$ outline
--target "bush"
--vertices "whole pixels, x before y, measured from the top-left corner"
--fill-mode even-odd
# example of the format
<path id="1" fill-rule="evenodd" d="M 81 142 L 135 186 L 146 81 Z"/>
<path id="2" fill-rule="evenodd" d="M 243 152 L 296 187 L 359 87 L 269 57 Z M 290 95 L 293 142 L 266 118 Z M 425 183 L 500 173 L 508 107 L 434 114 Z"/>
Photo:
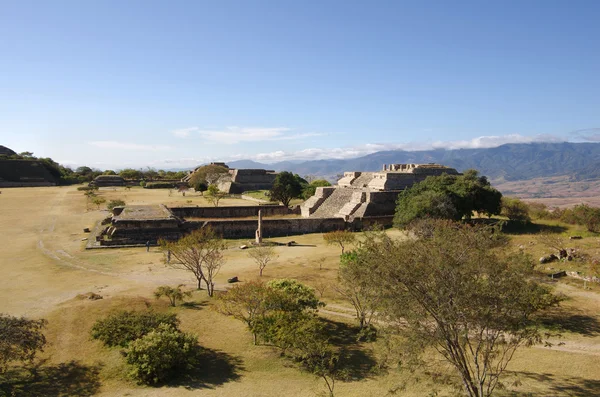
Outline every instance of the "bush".
<path id="1" fill-rule="evenodd" d="M 183 333 L 168 324 L 161 324 L 157 329 L 130 343 L 129 347 L 126 352 L 126 362 L 132 367 L 129 375 L 141 383 L 148 384 L 154 384 L 165 381 L 182 369 L 186 370 L 194 366 L 198 360 L 199 346 L 195 335 Z"/>
<path id="2" fill-rule="evenodd" d="M 171 182 L 152 182 L 150 183 L 146 183 L 143 187 L 147 189 L 162 189 L 160 188 L 168 189 L 172 189 L 177 187 L 175 183 Z"/>
<path id="3" fill-rule="evenodd" d="M 108 210 L 111 211 L 116 207 L 121 207 L 126 205 L 125 201 L 120 199 L 116 199 L 108 202 L 107 207 Z"/>
<path id="4" fill-rule="evenodd" d="M 46 340 L 42 330 L 46 324 L 46 320 L 30 320 L 23 317 L 20 318 L 2 314 L 0 314 L 0 373 L 4 372 L 10 362 L 17 361 L 30 363 L 34 360 L 36 353 L 43 350 Z"/>
<path id="5" fill-rule="evenodd" d="M 176 329 L 179 323 L 175 314 L 147 312 L 121 311 L 110 315 L 107 318 L 96 321 L 91 331 L 91 336 L 95 339 L 102 341 L 105 345 L 111 347 L 116 346 L 125 347 L 133 341 L 155 330 L 162 324 L 170 326 Z"/>
<path id="6" fill-rule="evenodd" d="M 501 214 L 505 216 L 510 220 L 524 223 L 528 223 L 531 221 L 529 213 L 529 205 L 519 199 L 507 197 L 502 197 L 502 209 Z"/>
<path id="7" fill-rule="evenodd" d="M 139 185 L 144 188 L 145 187 L 147 183 L 144 181 L 140 181 Z"/>

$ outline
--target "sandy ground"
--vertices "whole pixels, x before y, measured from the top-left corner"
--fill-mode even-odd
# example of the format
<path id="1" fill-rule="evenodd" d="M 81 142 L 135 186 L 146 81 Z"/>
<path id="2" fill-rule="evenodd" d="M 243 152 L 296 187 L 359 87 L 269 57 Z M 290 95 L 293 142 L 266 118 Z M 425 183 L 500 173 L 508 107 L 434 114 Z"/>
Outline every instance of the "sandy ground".
<path id="1" fill-rule="evenodd" d="M 84 195 L 72 187 L 3 189 L 0 195 L 0 233 L 4 243 L 0 251 L 0 312 L 48 319 L 49 359 L 53 364 L 75 359 L 88 365 L 102 362 L 100 395 L 161 396 L 312 396 L 323 391 L 322 381 L 289 365 L 272 348 L 251 346 L 249 335 L 241 323 L 206 308 L 195 310 L 177 309 L 184 330 L 197 333 L 203 346 L 239 359 L 240 377 L 235 380 L 198 387 L 142 388 L 124 379 L 122 360 L 117 351 L 108 351 L 89 339 L 89 329 L 95 320 L 116 308 L 132 308 L 166 304 L 152 299 L 152 291 L 159 285 L 185 284 L 192 289 L 196 282 L 188 273 L 168 267 L 163 263 L 163 255 L 156 247 L 146 253 L 145 248 L 94 250 L 84 250 L 85 229 L 106 216 L 108 212 L 95 209 L 87 210 Z M 600 387 L 600 329 L 593 329 L 587 335 L 568 333 L 563 339 L 564 344 L 551 348 L 522 349 L 509 368 L 519 373 L 524 389 L 542 396 L 592 396 L 596 386 Z M 301 246 L 276 248 L 278 258 L 264 270 L 264 279 L 293 277 L 313 286 L 325 285 L 335 279 L 340 249 L 324 245 L 321 234 L 272 239 L 283 242 L 293 239 Z M 200 195 L 168 195 L 167 190 L 117 189 L 101 189 L 100 194 L 107 199 L 120 198 L 131 204 L 191 205 L 206 205 Z M 244 250 L 238 248 L 247 241 L 228 241 L 227 262 L 216 280 L 218 289 L 227 287 L 226 279 L 236 275 L 243 281 L 258 277 L 258 269 Z M 380 376 L 369 376 L 361 381 L 339 384 L 336 395 L 351 396 L 385 395 L 408 375 L 393 372 Z M 600 300 L 597 291 L 586 291 L 570 285 L 559 285 L 560 291 L 568 295 L 573 308 L 585 308 L 586 313 L 600 313 Z M 352 321 L 352 310 L 333 296 L 329 287 L 323 295 L 328 304 L 321 312 L 328 318 Z M 431 387 L 426 382 L 407 387 L 403 395 L 420 396 Z M 93 291 L 105 297 L 98 301 L 79 300 L 76 296 Z M 240 200 L 222 200 L 222 205 L 253 204 Z"/>

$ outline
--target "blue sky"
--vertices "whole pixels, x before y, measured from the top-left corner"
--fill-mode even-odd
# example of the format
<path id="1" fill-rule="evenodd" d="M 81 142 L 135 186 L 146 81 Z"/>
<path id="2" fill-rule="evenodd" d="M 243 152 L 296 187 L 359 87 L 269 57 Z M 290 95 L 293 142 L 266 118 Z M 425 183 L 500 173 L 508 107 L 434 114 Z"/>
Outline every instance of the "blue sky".
<path id="1" fill-rule="evenodd" d="M 248 158 L 265 162 L 284 160 L 353 157 L 384 149 L 484 147 L 510 142 L 598 140 L 600 133 L 600 2 L 596 1 L 361 1 L 23 1 L 0 1 L 0 143 L 17 151 L 30 151 L 68 164 L 110 168 L 150 166 L 158 168 L 189 167 L 206 161 Z"/>

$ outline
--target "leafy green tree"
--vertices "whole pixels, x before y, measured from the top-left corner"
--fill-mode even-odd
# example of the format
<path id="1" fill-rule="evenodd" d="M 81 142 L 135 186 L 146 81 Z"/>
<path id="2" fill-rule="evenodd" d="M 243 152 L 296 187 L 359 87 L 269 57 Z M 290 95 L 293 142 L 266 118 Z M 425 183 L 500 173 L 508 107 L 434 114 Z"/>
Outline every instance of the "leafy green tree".
<path id="1" fill-rule="evenodd" d="M 204 192 L 207 191 L 208 187 L 206 183 L 201 181 L 199 182 L 197 182 L 194 186 L 194 190 L 197 192 L 201 192 L 202 196 Z"/>
<path id="2" fill-rule="evenodd" d="M 161 286 L 156 289 L 154 293 L 155 298 L 159 299 L 163 296 L 168 298 L 172 307 L 174 307 L 177 305 L 177 301 L 183 301 L 185 297 L 191 296 L 191 291 L 182 291 L 183 283 L 175 288 L 168 286 Z"/>
<path id="3" fill-rule="evenodd" d="M 113 199 L 115 200 L 110 200 L 107 205 L 107 209 L 110 211 L 111 211 L 116 207 L 121 207 L 126 205 L 125 201 L 121 199 Z"/>
<path id="4" fill-rule="evenodd" d="M 369 273 L 373 270 L 369 265 L 364 251 L 359 249 L 341 255 L 339 272 L 338 273 L 338 285 L 334 288 L 344 299 L 350 303 L 355 310 L 356 316 L 361 329 L 370 328 L 372 319 L 380 305 L 380 298 L 375 284 L 372 279 L 374 275 Z"/>
<path id="5" fill-rule="evenodd" d="M 212 297 L 214 292 L 214 279 L 225 262 L 223 252 L 226 248 L 224 241 L 211 227 L 205 227 L 196 230 L 174 242 L 164 240 L 160 240 L 159 242 L 163 251 L 170 251 L 173 259 L 168 265 L 174 268 L 188 271 L 192 273 L 197 281 L 198 289 L 202 289 L 202 281 L 206 284 L 208 295 Z"/>
<path id="6" fill-rule="evenodd" d="M 500 249 L 506 240 L 495 236 L 499 233 L 491 228 L 437 221 L 430 236 L 399 241 L 386 238 L 380 241 L 367 241 L 363 244 L 365 263 L 373 269 L 369 273 L 381 300 L 380 314 L 386 318 L 386 324 L 405 337 L 407 350 L 419 354 L 431 347 L 457 371 L 466 394 L 472 397 L 490 396 L 499 385 L 503 373 L 519 347 L 532 345 L 541 342 L 540 326 L 535 319 L 536 315 L 559 302 L 548 287 L 537 283 L 531 275 L 535 264 L 523 254 L 512 254 Z"/>
<path id="7" fill-rule="evenodd" d="M 131 342 L 158 328 L 159 325 L 164 324 L 177 329 L 179 322 L 175 314 L 150 312 L 120 311 L 111 314 L 105 318 L 97 320 L 91 330 L 91 337 L 104 343 L 105 346 L 112 347 L 116 346 L 125 347 Z"/>
<path id="8" fill-rule="evenodd" d="M 207 190 L 207 194 L 203 196 L 206 198 L 207 202 L 208 201 L 216 207 L 218 207 L 220 200 L 224 198 L 227 194 L 219 190 L 219 188 L 214 184 L 212 184 L 208 186 Z"/>
<path id="9" fill-rule="evenodd" d="M 326 180 L 322 179 L 318 179 L 311 181 L 309 184 L 304 186 L 302 192 L 302 198 L 306 200 L 314 195 L 317 187 L 326 187 L 331 186 L 331 183 Z"/>
<path id="10" fill-rule="evenodd" d="M 524 202 L 516 198 L 502 197 L 502 215 L 506 216 L 510 220 L 524 223 L 528 223 L 532 220 L 529 215 L 529 209 L 528 205 Z"/>
<path id="11" fill-rule="evenodd" d="M 125 352 L 126 362 L 131 368 L 129 375 L 140 383 L 147 384 L 154 384 L 166 381 L 182 370 L 193 368 L 199 361 L 199 346 L 195 335 L 183 333 L 168 324 L 160 324 L 156 329 L 131 342 Z"/>
<path id="12" fill-rule="evenodd" d="M 301 196 L 302 192 L 301 178 L 290 172 L 284 171 L 277 174 L 277 175 L 270 191 L 270 197 L 271 201 L 280 201 L 283 205 L 288 206 L 291 200 Z"/>
<path id="13" fill-rule="evenodd" d="M 328 245 L 339 245 L 341 248 L 341 252 L 343 256 L 345 248 L 348 244 L 353 244 L 356 240 L 355 235 L 351 232 L 347 230 L 338 230 L 323 234 L 323 238 Z"/>
<path id="14" fill-rule="evenodd" d="M 0 374 L 6 371 L 9 364 L 13 362 L 19 362 L 32 364 L 37 353 L 42 351 L 46 343 L 46 339 L 42 332 L 47 323 L 45 319 L 37 320 L 33 320 L 22 317 L 15 317 L 4 314 L 0 314 Z"/>
<path id="15" fill-rule="evenodd" d="M 290 304 L 284 310 L 290 311 L 301 311 L 309 309 L 315 310 L 326 305 L 316 297 L 314 289 L 307 286 L 294 279 L 275 279 L 267 283 L 268 287 L 285 295 Z"/>
<path id="16" fill-rule="evenodd" d="M 190 186 L 194 187 L 200 183 L 202 183 L 208 186 L 216 184 L 221 177 L 228 175 L 229 169 L 226 167 L 219 165 L 210 164 L 198 168 L 191 176 L 189 180 Z"/>
<path id="17" fill-rule="evenodd" d="M 439 176 L 431 176 L 407 189 L 400 194 L 398 198 L 394 222 L 397 227 L 406 227 L 414 221 L 418 219 L 428 218 L 457 220 L 471 218 L 474 211 L 488 216 L 500 214 L 502 194 L 491 186 L 486 177 L 478 175 L 477 170 L 468 170 L 462 175 L 453 175 L 443 174 Z"/>

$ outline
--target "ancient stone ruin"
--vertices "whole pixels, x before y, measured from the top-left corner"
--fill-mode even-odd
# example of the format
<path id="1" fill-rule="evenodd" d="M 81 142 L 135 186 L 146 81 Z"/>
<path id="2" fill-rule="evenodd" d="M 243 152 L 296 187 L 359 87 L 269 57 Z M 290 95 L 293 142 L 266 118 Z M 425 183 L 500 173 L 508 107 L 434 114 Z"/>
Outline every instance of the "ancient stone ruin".
<path id="1" fill-rule="evenodd" d="M 58 183 L 56 179 L 50 172 L 43 162 L 35 159 L 14 159 L 9 157 L 16 154 L 14 151 L 4 146 L 0 146 L 0 187 L 23 187 L 46 186 L 54 186 Z"/>
<path id="2" fill-rule="evenodd" d="M 102 187 L 115 186 L 126 186 L 126 181 L 121 176 L 115 175 L 98 175 L 90 184 L 90 186 Z"/>
<path id="3" fill-rule="evenodd" d="M 259 190 L 268 190 L 272 188 L 275 179 L 277 175 L 276 171 L 261 169 L 229 169 L 228 173 L 220 176 L 216 183 L 220 191 L 231 194 L 240 194 L 246 191 Z M 193 170 L 181 181 L 185 182 L 189 182 L 191 175 L 197 170 Z M 214 162 L 210 165 L 218 165 L 226 168 L 230 168 L 225 163 L 219 162 Z"/>
<path id="4" fill-rule="evenodd" d="M 112 217 L 96 229 L 94 237 L 89 241 L 88 248 L 115 246 L 142 245 L 149 241 L 155 245 L 160 238 L 173 240 L 192 230 L 210 226 L 225 238 L 247 238 L 259 243 L 266 238 L 312 233 L 322 233 L 338 230 L 348 230 L 359 231 L 376 224 L 388 227 L 392 225 L 398 194 L 415 183 L 424 180 L 427 176 L 458 173 L 455 169 L 436 164 L 393 164 L 384 166 L 381 172 L 346 172 L 336 186 L 317 188 L 316 193 L 299 207 L 291 208 L 281 205 L 214 207 L 198 207 L 130 206 L 115 208 Z M 250 185 L 258 179 L 247 178 L 243 180 Z M 248 173 L 244 175 L 264 175 L 260 173 Z M 241 174 L 230 172 L 232 178 Z"/>

